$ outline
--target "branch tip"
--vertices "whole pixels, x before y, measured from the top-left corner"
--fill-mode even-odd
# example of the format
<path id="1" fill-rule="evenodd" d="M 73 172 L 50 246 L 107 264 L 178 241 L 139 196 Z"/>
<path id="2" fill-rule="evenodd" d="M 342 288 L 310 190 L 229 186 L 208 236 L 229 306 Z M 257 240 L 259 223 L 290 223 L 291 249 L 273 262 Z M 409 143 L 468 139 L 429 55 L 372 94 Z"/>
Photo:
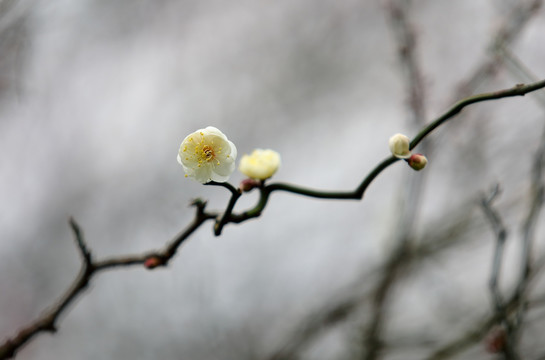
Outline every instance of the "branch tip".
<path id="1" fill-rule="evenodd" d="M 82 257 L 84 261 L 87 266 L 91 265 L 92 261 L 92 257 L 91 253 L 86 244 L 84 239 L 83 234 L 79 225 L 71 215 L 69 218 L 69 224 L 73 232 L 75 240 Z"/>

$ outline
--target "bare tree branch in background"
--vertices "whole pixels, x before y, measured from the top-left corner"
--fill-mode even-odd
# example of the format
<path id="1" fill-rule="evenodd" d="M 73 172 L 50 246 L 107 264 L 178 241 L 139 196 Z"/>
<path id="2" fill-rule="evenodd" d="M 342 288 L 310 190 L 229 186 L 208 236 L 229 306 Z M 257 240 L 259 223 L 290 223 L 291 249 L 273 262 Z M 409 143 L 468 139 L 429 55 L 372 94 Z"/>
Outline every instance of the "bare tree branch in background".
<path id="1" fill-rule="evenodd" d="M 410 250 L 412 246 L 413 234 L 418 215 L 418 211 L 425 177 L 419 178 L 413 177 L 407 181 L 407 185 L 402 194 L 402 206 L 397 226 L 393 235 L 396 248 L 391 252 L 380 278 L 371 297 L 371 319 L 363 331 L 363 350 L 362 359 L 371 360 L 379 358 L 383 345 L 382 334 L 386 319 L 390 291 L 410 261 Z M 409 19 L 409 12 L 412 1 L 387 1 L 385 7 L 390 26 L 393 31 L 395 40 L 398 50 L 399 61 L 409 99 L 410 125 L 415 128 L 422 126 L 426 122 L 425 111 L 425 90 L 422 71 L 417 58 L 417 43 L 416 32 Z M 431 153 L 429 143 L 423 142 L 421 151 L 427 154 Z"/>
<path id="2" fill-rule="evenodd" d="M 274 360 L 293 359 L 321 335 L 325 331 L 342 323 L 353 317 L 357 317 L 356 313 L 363 307 L 370 305 L 373 300 L 373 295 L 376 289 L 371 290 L 363 289 L 361 285 L 373 281 L 378 283 L 377 279 L 383 279 L 383 274 L 387 273 L 389 264 L 382 264 L 375 269 L 364 271 L 354 284 L 349 286 L 346 291 L 340 293 L 330 304 L 311 311 L 294 332 L 289 334 L 288 339 L 283 347 L 267 359 Z M 399 281 L 415 272 L 427 260 L 435 257 L 449 250 L 465 243 L 463 237 L 470 232 L 480 228 L 484 225 L 474 215 L 472 211 L 468 211 L 466 203 L 462 208 L 439 216 L 436 222 L 427 226 L 431 230 L 416 241 L 410 241 L 413 245 L 405 252 L 404 259 L 403 273 L 399 276 Z"/>
<path id="3" fill-rule="evenodd" d="M 495 188 L 488 198 L 482 200 L 482 205 L 496 235 L 496 245 L 490 283 L 490 287 L 495 307 L 494 313 L 484 320 L 477 323 L 473 329 L 464 334 L 459 338 L 435 351 L 428 359 L 432 360 L 447 359 L 458 354 L 476 342 L 481 341 L 488 333 L 492 338 L 492 351 L 503 352 L 507 359 L 520 359 L 516 346 L 522 326 L 524 315 L 532 301 L 529 297 L 529 287 L 532 279 L 536 277 L 543 266 L 543 258 L 537 263 L 532 260 L 532 246 L 535 236 L 535 229 L 540 211 L 543 206 L 544 188 L 543 170 L 545 155 L 545 132 L 541 138 L 540 145 L 533 158 L 529 199 L 528 213 L 522 225 L 522 235 L 520 267 L 521 269 L 517 285 L 508 300 L 504 300 L 499 290 L 498 281 L 501 265 L 504 245 L 507 233 L 500 216 L 491 206 L 499 190 Z M 525 68 L 518 66 L 519 70 Z"/>
<path id="4" fill-rule="evenodd" d="M 507 230 L 501 217 L 498 213 L 492 206 L 492 204 L 500 192 L 498 184 L 493 189 L 490 194 L 486 196 L 480 201 L 484 212 L 490 222 L 496 237 L 496 241 L 490 281 L 489 285 L 493 302 L 499 321 L 499 327 L 497 336 L 502 336 L 505 330 L 505 341 L 503 341 L 500 351 L 504 353 L 506 359 L 513 360 L 520 359 L 516 346 L 516 335 L 514 330 L 514 326 L 506 311 L 506 305 L 499 288 L 499 279 L 502 266 L 504 248 L 507 237 Z"/>
<path id="5" fill-rule="evenodd" d="M 418 62 L 417 49 L 417 40 L 416 31 L 409 18 L 409 13 L 412 4 L 412 0 L 403 1 L 389 0 L 385 2 L 386 14 L 388 18 L 390 27 L 394 35 L 399 61 L 408 95 L 408 107 L 410 112 L 411 122 L 414 126 L 418 127 L 425 123 L 426 118 L 425 103 L 425 93 L 424 76 Z"/>
<path id="6" fill-rule="evenodd" d="M 531 19 L 535 16 L 542 5 L 543 0 L 518 1 L 506 18 L 504 18 L 496 33 L 492 37 L 488 49 L 489 55 L 476 68 L 474 72 L 468 76 L 466 80 L 461 81 L 457 91 L 454 95 L 454 99 L 466 96 L 477 90 L 484 82 L 493 77 L 503 62 L 503 54 L 501 50 L 509 47 L 519 36 Z"/>

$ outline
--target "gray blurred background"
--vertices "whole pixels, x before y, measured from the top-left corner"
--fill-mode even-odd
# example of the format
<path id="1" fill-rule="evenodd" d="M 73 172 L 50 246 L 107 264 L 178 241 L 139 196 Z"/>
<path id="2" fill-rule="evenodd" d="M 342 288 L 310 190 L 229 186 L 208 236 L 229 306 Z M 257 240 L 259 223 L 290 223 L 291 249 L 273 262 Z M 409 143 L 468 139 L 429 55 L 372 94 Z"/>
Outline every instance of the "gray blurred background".
<path id="1" fill-rule="evenodd" d="M 188 204 L 195 196 L 208 199 L 210 208 L 224 208 L 229 195 L 224 188 L 205 187 L 184 177 L 175 155 L 184 136 L 208 125 L 220 128 L 237 146 L 240 156 L 258 147 L 275 149 L 282 155 L 282 167 L 273 179 L 323 189 L 354 189 L 376 163 L 389 155 L 388 138 L 399 131 L 411 136 L 463 96 L 530 82 L 519 63 L 540 79 L 545 77 L 545 15 L 543 9 L 526 11 L 527 19 L 520 19 L 520 8 L 540 1 L 478 0 L 359 1 L 353 0 L 205 1 L 189 0 L 31 1 L 1 0 L 0 11 L 0 339 L 6 339 L 56 301 L 77 274 L 81 262 L 66 220 L 73 215 L 82 227 L 91 250 L 97 258 L 141 252 L 161 247 L 194 217 Z M 518 277 L 520 228 L 529 207 L 532 158 L 541 142 L 545 116 L 538 94 L 470 106 L 462 115 L 434 132 L 428 145 L 429 166 L 418 174 L 400 161 L 380 175 L 368 190 L 363 201 L 318 200 L 275 192 L 261 218 L 225 228 L 222 237 L 214 237 L 209 222 L 193 235 L 167 268 L 150 271 L 134 267 L 101 273 L 93 279 L 90 288 L 61 317 L 57 335 L 42 334 L 19 352 L 17 359 L 168 359 L 223 360 L 268 359 L 287 347 L 293 359 L 360 359 L 365 351 L 366 329 L 374 311 L 367 296 L 381 276 L 381 267 L 408 227 L 414 246 L 442 241 L 448 245 L 416 261 L 389 292 L 388 313 L 381 335 L 385 359 L 420 359 L 463 333 L 491 309 L 488 283 L 495 237 L 477 204 L 480 196 L 498 182 L 503 190 L 496 204 L 510 233 L 502 276 L 502 288 L 509 289 Z M 416 112 L 406 69 L 400 55 L 397 22 L 392 19 L 391 4 L 405 9 L 417 44 L 412 48 L 421 73 L 422 106 Z M 523 358 L 532 359 L 545 354 L 543 306 L 529 310 L 521 342 Z M 320 321 L 321 314 L 345 300 L 352 304 L 340 321 Z M 456 358 L 493 359 L 478 340 Z M 491 46 L 502 31 L 513 35 L 502 40 L 514 62 Z M 544 252 L 543 229 L 538 226 L 534 251 L 537 259 Z M 236 211 L 253 206 L 258 196 L 252 192 L 241 199 Z M 537 299 L 545 290 L 539 282 L 531 292 Z M 244 176 L 234 172 L 230 182 L 236 185 Z M 304 327 L 313 328 L 312 335 L 301 335 Z M 474 76 L 487 63 L 489 72 Z"/>

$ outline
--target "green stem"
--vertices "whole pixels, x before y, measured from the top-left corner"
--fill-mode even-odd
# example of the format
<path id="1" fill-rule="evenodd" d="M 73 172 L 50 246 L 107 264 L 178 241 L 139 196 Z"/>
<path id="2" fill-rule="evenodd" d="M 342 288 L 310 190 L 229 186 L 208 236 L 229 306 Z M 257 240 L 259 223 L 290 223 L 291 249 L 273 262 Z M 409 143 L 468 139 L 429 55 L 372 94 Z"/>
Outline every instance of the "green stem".
<path id="1" fill-rule="evenodd" d="M 269 193 L 275 191 L 284 191 L 296 194 L 298 194 L 310 197 L 326 199 L 351 199 L 358 200 L 362 199 L 364 192 L 375 178 L 384 170 L 399 159 L 392 157 L 388 157 L 376 166 L 364 179 L 357 188 L 352 191 L 326 191 L 300 187 L 295 185 L 280 183 L 271 184 L 265 188 Z"/>
<path id="2" fill-rule="evenodd" d="M 519 96 L 523 96 L 528 93 L 541 89 L 545 87 L 545 80 L 543 80 L 529 85 L 519 84 L 512 88 L 489 93 L 480 94 L 469 97 L 458 102 L 444 114 L 421 130 L 413 140 L 410 145 L 411 150 L 415 147 L 429 134 L 435 129 L 451 118 L 458 114 L 466 106 L 476 103 L 491 100 L 495 100 L 507 97 Z"/>

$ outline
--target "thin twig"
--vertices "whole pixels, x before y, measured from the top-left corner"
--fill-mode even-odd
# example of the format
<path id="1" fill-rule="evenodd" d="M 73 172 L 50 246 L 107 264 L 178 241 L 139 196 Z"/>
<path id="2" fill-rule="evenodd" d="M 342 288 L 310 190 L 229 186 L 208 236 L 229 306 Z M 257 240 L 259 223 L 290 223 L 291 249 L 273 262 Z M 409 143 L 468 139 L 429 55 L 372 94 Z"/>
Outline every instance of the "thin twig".
<path id="1" fill-rule="evenodd" d="M 481 198 L 481 204 L 482 208 L 492 227 L 496 238 L 496 244 L 494 252 L 491 275 L 489 284 L 490 290 L 498 321 L 506 331 L 505 342 L 502 347 L 501 351 L 503 351 L 506 360 L 515 360 L 520 358 L 516 349 L 516 334 L 512 322 L 508 317 L 504 300 L 499 288 L 499 279 L 503 258 L 503 253 L 505 244 L 507 237 L 507 231 L 500 215 L 492 206 L 494 201 L 500 193 L 499 185 L 496 185 L 488 196 Z"/>
<path id="2" fill-rule="evenodd" d="M 495 325 L 499 320 L 498 314 L 494 313 L 477 322 L 473 327 L 458 338 L 435 350 L 426 360 L 442 360 L 450 358 L 458 354 L 472 345 L 482 340 L 488 333 L 491 327 Z M 517 307 L 526 302 L 521 297 L 513 296 L 505 303 L 505 308 L 508 314 L 515 311 Z M 541 269 L 545 266 L 545 257 L 542 257 L 539 262 L 537 262 L 532 273 L 529 278 L 529 282 L 536 281 Z"/>
<path id="3" fill-rule="evenodd" d="M 467 330 L 458 337 L 444 345 L 434 350 L 425 360 L 443 360 L 448 359 L 459 354 L 474 344 L 480 341 L 489 333 L 490 329 L 500 321 L 500 316 L 496 311 L 493 314 L 483 317 Z M 505 310 L 508 315 L 517 310 L 521 305 L 525 305 L 528 301 L 514 293 L 505 303 Z M 528 285 L 537 281 L 538 276 L 542 274 L 541 271 L 545 266 L 545 256 L 542 256 L 535 264 L 534 268 L 528 278 Z"/>
<path id="4" fill-rule="evenodd" d="M 521 80 L 525 82 L 535 82 L 539 80 L 539 79 L 522 61 L 514 52 L 505 46 L 500 46 L 497 50 L 503 57 L 505 64 L 506 69 L 508 70 L 517 81 Z M 536 99 L 543 109 L 545 109 L 545 93 L 541 92 L 537 92 L 533 98 Z"/>
<path id="5" fill-rule="evenodd" d="M 363 306 L 372 301 L 376 288 L 363 294 L 357 289 L 361 288 L 361 283 L 370 283 L 370 277 L 383 277 L 388 271 L 388 262 L 370 271 L 367 271 L 359 277 L 357 284 L 349 285 L 347 295 L 340 297 L 333 303 L 325 307 L 310 313 L 294 333 L 289 334 L 286 344 L 267 359 L 271 360 L 294 359 L 306 347 L 312 343 L 323 331 L 336 325 L 350 317 Z M 462 243 L 460 239 L 465 232 L 474 226 L 477 219 L 471 212 L 466 210 L 467 205 L 463 205 L 463 210 L 459 209 L 456 213 L 438 217 L 434 223 L 426 226 L 434 231 L 427 232 L 418 244 L 414 243 L 410 253 L 411 263 L 415 268 L 410 270 L 417 271 L 416 266 L 423 264 L 423 260 L 436 256 Z M 450 219 L 450 222 L 445 223 L 445 219 Z"/>
<path id="6" fill-rule="evenodd" d="M 507 236 L 507 231 L 500 216 L 496 210 L 492 208 L 492 204 L 498 195 L 499 193 L 499 185 L 496 185 L 491 192 L 491 194 L 481 199 L 481 205 L 485 214 L 491 225 L 496 238 L 492 269 L 489 284 L 492 297 L 497 312 L 505 318 L 504 304 L 503 299 L 498 286 L 499 279 L 503 257 L 503 251 Z"/>
<path id="7" fill-rule="evenodd" d="M 161 250 L 139 255 L 125 256 L 99 261 L 92 261 L 91 254 L 85 243 L 79 226 L 74 219 L 70 218 L 70 225 L 75 235 L 78 247 L 83 257 L 81 268 L 79 273 L 72 284 L 56 303 L 30 324 L 20 330 L 17 334 L 0 345 L 0 360 L 9 359 L 15 356 L 16 352 L 38 334 L 44 332 L 56 332 L 58 317 L 86 289 L 92 277 L 99 271 L 133 265 L 143 265 L 150 269 L 159 266 L 165 266 L 174 255 L 181 244 L 186 239 L 201 225 L 207 220 L 215 218 L 215 214 L 204 214 L 204 202 L 195 204 L 197 209 L 195 218 L 192 223 Z"/>
<path id="8" fill-rule="evenodd" d="M 297 354 L 306 346 L 320 334 L 324 331 L 347 319 L 355 311 L 362 306 L 367 298 L 366 294 L 345 298 L 311 314 L 299 329 L 291 335 L 289 339 L 283 347 L 276 351 L 270 356 L 266 357 L 267 360 L 289 360 L 297 358 Z"/>
<path id="9" fill-rule="evenodd" d="M 408 14 L 410 1 L 399 1 L 387 0 L 385 4 L 388 19 L 396 41 L 398 52 L 399 61 L 404 76 L 409 98 L 409 107 L 412 118 L 412 124 L 416 126 L 422 126 L 425 122 L 425 107 L 424 103 L 425 97 L 424 77 L 417 60 L 416 50 L 417 41 L 416 32 L 413 25 L 410 23 Z"/>
<path id="10" fill-rule="evenodd" d="M 496 73 L 503 60 L 503 54 L 497 50 L 509 47 L 517 38 L 528 23 L 538 11 L 542 4 L 543 0 L 525 1 L 515 2 L 516 5 L 511 10 L 508 15 L 501 23 L 501 25 L 493 36 L 488 47 L 489 56 L 483 61 L 469 77 L 458 86 L 458 90 L 454 97 L 455 99 L 466 96 L 470 93 L 477 91 L 480 85 L 486 80 Z"/>
<path id="11" fill-rule="evenodd" d="M 92 257 L 90 252 L 84 240 L 83 234 L 80 228 L 80 227 L 74 219 L 75 218 L 71 217 L 69 219 L 69 224 L 74 234 L 75 239 L 83 259 L 85 263 L 89 263 L 89 265 L 92 261 Z"/>
<path id="12" fill-rule="evenodd" d="M 409 241 L 403 241 L 397 245 L 397 247 L 392 253 L 387 263 L 382 276 L 374 291 L 371 305 L 372 307 L 372 317 L 365 331 L 365 351 L 363 355 L 363 359 L 368 360 L 372 360 L 377 358 L 383 348 L 382 342 L 380 339 L 384 325 L 384 321 L 386 314 L 387 299 L 391 289 L 402 272 L 403 267 L 408 264 L 410 259 L 409 246 Z"/>
<path id="13" fill-rule="evenodd" d="M 517 292 L 523 293 L 527 287 L 527 280 L 531 271 L 532 261 L 532 244 L 539 215 L 543 206 L 545 190 L 545 185 L 543 182 L 543 174 L 545 158 L 545 130 L 542 136 L 540 145 L 534 157 L 532 171 L 532 179 L 530 193 L 531 200 L 528 213 L 524 221 L 522 228 L 522 237 L 523 247 L 520 278 L 519 285 Z"/>
<path id="14" fill-rule="evenodd" d="M 476 103 L 485 101 L 501 99 L 506 97 L 523 96 L 531 92 L 541 89 L 545 87 L 545 80 L 543 80 L 529 85 L 519 84 L 512 88 L 489 93 L 486 93 L 472 96 L 460 101 L 450 108 L 449 110 L 427 126 L 421 131 L 417 135 L 411 142 L 410 149 L 414 149 L 421 141 L 435 129 L 462 111 L 467 106 Z"/>
<path id="15" fill-rule="evenodd" d="M 524 299 L 528 297 L 529 280 L 535 265 L 533 260 L 532 251 L 537 223 L 544 202 L 545 186 L 543 179 L 543 170 L 545 158 L 545 130 L 542 136 L 540 145 L 533 159 L 532 178 L 530 192 L 530 201 L 528 213 L 524 221 L 522 228 L 522 247 L 519 280 L 513 297 Z M 523 305 L 518 308 L 515 321 L 513 332 L 517 332 L 522 326 L 527 307 Z"/>
<path id="16" fill-rule="evenodd" d="M 459 337 L 433 351 L 429 356 L 424 359 L 428 360 L 443 360 L 448 359 L 459 354 L 474 344 L 482 340 L 489 332 L 491 328 L 501 320 L 500 314 L 494 311 L 494 313 L 483 318 L 475 323 L 471 328 L 466 331 Z M 512 312 L 521 300 L 518 298 L 512 298 L 505 303 L 505 309 L 507 313 Z"/>
<path id="17" fill-rule="evenodd" d="M 543 206 L 545 187 L 543 183 L 543 170 L 545 158 L 545 128 L 544 128 L 539 147 L 534 156 L 533 161 L 531 181 L 529 198 L 531 199 L 527 215 L 521 228 L 522 236 L 521 266 L 518 284 L 513 297 L 527 298 L 528 278 L 532 270 L 532 250 L 537 222 L 540 213 Z M 505 46 L 500 46 L 495 50 L 504 57 L 507 68 L 514 77 L 526 81 L 533 81 L 537 78 L 518 56 Z M 522 327 L 527 307 L 524 303 L 519 308 L 513 322 L 512 332 L 517 333 Z M 545 94 L 541 93 L 537 93 L 534 97 L 545 111 Z"/>

